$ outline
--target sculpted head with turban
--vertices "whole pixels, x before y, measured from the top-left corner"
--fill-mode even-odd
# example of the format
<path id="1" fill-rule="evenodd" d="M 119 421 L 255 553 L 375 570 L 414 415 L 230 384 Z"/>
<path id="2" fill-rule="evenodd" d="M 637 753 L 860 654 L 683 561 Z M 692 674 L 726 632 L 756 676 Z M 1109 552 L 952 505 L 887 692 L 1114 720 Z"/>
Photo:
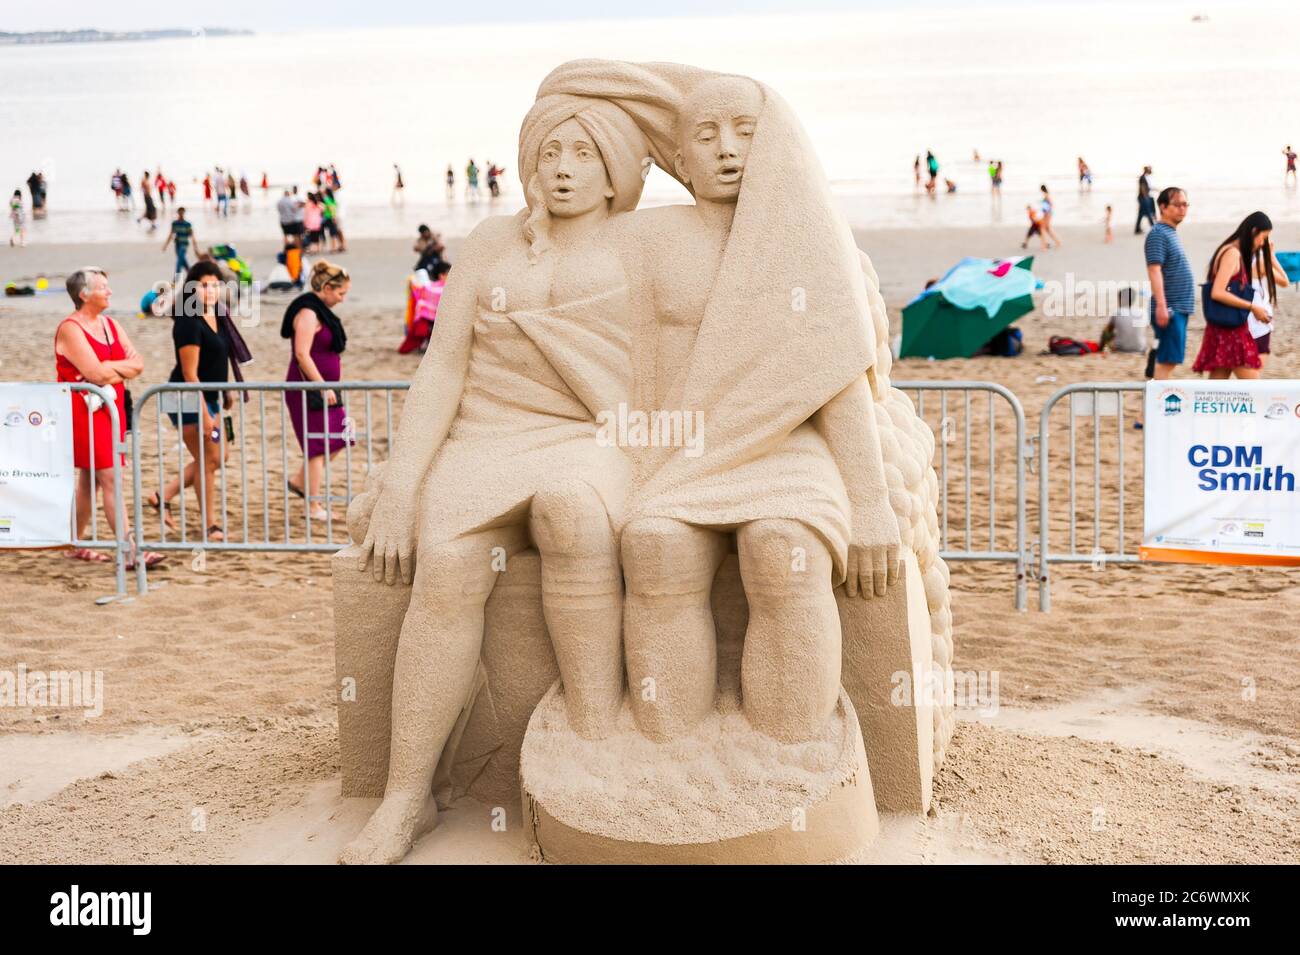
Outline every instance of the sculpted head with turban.
<path id="1" fill-rule="evenodd" d="M 529 210 L 525 231 L 530 247 L 530 258 L 535 261 L 550 245 L 551 218 L 578 218 L 596 213 L 611 214 L 635 209 L 652 159 L 647 139 L 630 116 L 612 101 L 558 93 L 539 98 L 523 121 L 519 142 L 519 169 Z"/>

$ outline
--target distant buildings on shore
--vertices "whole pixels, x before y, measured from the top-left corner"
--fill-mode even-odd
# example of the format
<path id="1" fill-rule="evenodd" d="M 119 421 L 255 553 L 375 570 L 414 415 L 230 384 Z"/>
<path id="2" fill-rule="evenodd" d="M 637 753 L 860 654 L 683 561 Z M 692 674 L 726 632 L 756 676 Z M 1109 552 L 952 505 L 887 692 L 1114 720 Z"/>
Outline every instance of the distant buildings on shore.
<path id="1" fill-rule="evenodd" d="M 141 30 L 135 31 L 106 31 L 94 29 L 39 31 L 29 32 L 0 32 L 0 45 L 80 43 L 133 41 L 186 38 L 197 36 L 245 36 L 254 35 L 252 30 L 206 27 L 190 29 Z"/>

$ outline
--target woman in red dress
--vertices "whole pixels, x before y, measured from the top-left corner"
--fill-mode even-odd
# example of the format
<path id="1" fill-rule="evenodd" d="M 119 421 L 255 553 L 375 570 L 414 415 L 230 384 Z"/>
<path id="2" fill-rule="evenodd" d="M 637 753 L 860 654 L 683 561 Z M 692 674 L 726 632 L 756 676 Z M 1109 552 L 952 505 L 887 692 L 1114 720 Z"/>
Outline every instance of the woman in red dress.
<path id="1" fill-rule="evenodd" d="M 112 297 L 106 271 L 87 267 L 74 272 L 67 281 L 67 289 L 77 309 L 58 326 L 55 339 L 56 372 L 58 382 L 87 382 L 113 388 L 118 415 L 118 440 L 125 437 L 124 381 L 140 375 L 144 362 L 123 330 L 104 314 Z M 82 539 L 94 506 L 96 488 L 102 493 L 108 526 L 116 532 L 118 488 L 114 480 L 113 439 L 111 415 L 94 394 L 75 392 L 72 398 L 74 465 L 79 470 L 76 497 L 76 538 Z M 85 547 L 72 551 L 73 558 L 90 561 L 109 561 L 107 556 Z M 164 558 L 158 553 L 144 553 L 145 566 L 153 566 Z M 123 530 L 123 537 L 130 537 L 129 523 Z M 135 554 L 130 555 L 130 567 L 134 567 Z M 94 486 L 91 479 L 93 462 Z"/>
<path id="2" fill-rule="evenodd" d="M 1264 212 L 1254 212 L 1243 221 L 1235 232 L 1221 243 L 1212 257 L 1207 277 L 1211 297 L 1215 302 L 1251 313 L 1261 322 L 1270 322 L 1271 318 L 1263 304 L 1234 294 L 1228 287 L 1233 279 L 1267 282 L 1270 298 L 1275 298 L 1272 250 L 1270 240 L 1272 222 Z M 1223 380 L 1233 375 L 1240 379 L 1256 379 L 1260 377 L 1262 365 L 1257 346 L 1247 323 L 1232 328 L 1207 321 L 1205 334 L 1193 368 L 1194 373 L 1209 372 L 1210 379 Z M 1261 276 L 1252 278 L 1250 264 L 1262 259 Z"/>

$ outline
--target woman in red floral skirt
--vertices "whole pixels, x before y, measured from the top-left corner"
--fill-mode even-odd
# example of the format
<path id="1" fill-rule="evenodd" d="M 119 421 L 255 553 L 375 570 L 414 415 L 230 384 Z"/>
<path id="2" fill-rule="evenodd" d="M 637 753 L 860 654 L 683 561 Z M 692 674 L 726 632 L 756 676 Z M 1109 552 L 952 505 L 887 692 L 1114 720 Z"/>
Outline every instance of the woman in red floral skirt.
<path id="1" fill-rule="evenodd" d="M 1233 282 L 1240 291 L 1254 280 L 1267 282 L 1271 298 L 1275 296 L 1270 237 L 1272 221 L 1262 212 L 1254 212 L 1243 221 L 1235 232 L 1220 244 L 1212 257 L 1207 278 L 1213 302 L 1251 314 L 1262 323 L 1272 320 L 1263 304 L 1236 294 L 1229 287 Z M 1228 326 L 1214 323 L 1207 314 L 1206 332 L 1193 367 L 1194 372 L 1208 372 L 1211 379 L 1222 380 L 1234 375 L 1241 379 L 1256 379 L 1260 377 L 1262 365 L 1254 338 L 1244 318 L 1239 325 Z M 1259 278 L 1252 277 L 1249 266 L 1262 259 Z"/>

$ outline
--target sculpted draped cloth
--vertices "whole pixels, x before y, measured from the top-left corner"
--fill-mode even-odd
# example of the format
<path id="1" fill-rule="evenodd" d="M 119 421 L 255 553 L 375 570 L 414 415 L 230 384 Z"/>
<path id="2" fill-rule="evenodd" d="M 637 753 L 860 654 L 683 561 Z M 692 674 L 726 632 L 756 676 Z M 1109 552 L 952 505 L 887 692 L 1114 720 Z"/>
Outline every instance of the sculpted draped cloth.
<path id="1" fill-rule="evenodd" d="M 691 458 L 678 449 L 645 449 L 655 458 L 628 508 L 627 518 L 662 516 L 700 525 L 723 528 L 766 518 L 786 518 L 806 523 L 825 541 L 834 561 L 837 583 L 843 579 L 850 532 L 849 505 L 842 478 L 825 442 L 809 421 L 818 410 L 876 364 L 877 344 L 863 262 L 846 222 L 834 207 L 825 175 L 793 110 L 772 90 L 758 83 L 763 98 L 725 251 L 689 361 L 663 402 L 663 408 L 704 413 L 703 453 Z M 646 135 L 657 165 L 672 173 L 680 107 L 692 88 L 721 74 L 674 64 L 580 60 L 561 65 L 541 83 L 538 96 L 578 92 L 611 100 L 633 117 Z"/>

